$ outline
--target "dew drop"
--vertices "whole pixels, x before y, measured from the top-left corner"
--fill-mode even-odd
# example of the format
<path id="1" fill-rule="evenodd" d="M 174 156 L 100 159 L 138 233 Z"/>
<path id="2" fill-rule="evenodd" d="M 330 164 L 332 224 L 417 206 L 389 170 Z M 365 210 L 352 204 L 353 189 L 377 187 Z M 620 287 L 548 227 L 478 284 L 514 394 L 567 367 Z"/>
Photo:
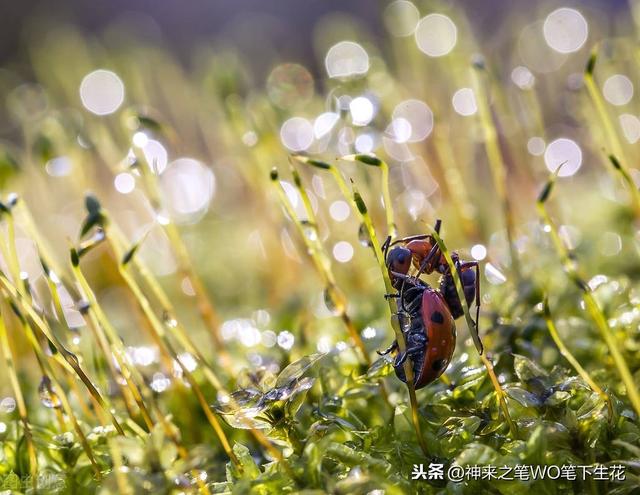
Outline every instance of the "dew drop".
<path id="1" fill-rule="evenodd" d="M 372 245 L 371 239 L 368 231 L 365 224 L 361 223 L 359 227 L 358 233 L 358 237 L 359 241 L 363 246 L 367 247 L 371 247 Z"/>
<path id="2" fill-rule="evenodd" d="M 44 375 L 41 380 L 38 389 L 40 399 L 43 405 L 48 408 L 61 408 L 62 404 L 59 397 L 53 389 L 53 386 L 50 379 L 47 375 Z"/>

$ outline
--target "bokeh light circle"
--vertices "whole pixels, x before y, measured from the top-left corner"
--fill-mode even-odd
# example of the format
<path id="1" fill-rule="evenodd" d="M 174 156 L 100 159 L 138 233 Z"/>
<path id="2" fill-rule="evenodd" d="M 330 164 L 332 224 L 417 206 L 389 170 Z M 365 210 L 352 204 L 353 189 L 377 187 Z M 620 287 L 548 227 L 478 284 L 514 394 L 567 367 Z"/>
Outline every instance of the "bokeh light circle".
<path id="1" fill-rule="evenodd" d="M 356 137 L 354 144 L 355 149 L 357 153 L 369 153 L 373 152 L 376 145 L 374 138 L 370 133 L 363 133 Z"/>
<path id="2" fill-rule="evenodd" d="M 395 107 L 392 116 L 394 122 L 397 119 L 403 119 L 402 124 L 405 134 L 408 130 L 407 123 L 410 127 L 410 136 L 404 141 L 411 142 L 418 142 L 423 140 L 429 136 L 433 129 L 434 121 L 433 113 L 429 107 L 425 102 L 415 99 L 410 99 L 402 102 Z"/>
<path id="3" fill-rule="evenodd" d="M 350 215 L 350 207 L 348 203 L 342 200 L 335 200 L 330 206 L 329 211 L 330 215 L 335 221 L 340 222 L 345 221 Z"/>
<path id="4" fill-rule="evenodd" d="M 168 161 L 168 154 L 163 144 L 156 140 L 149 139 L 142 150 L 147 162 L 153 171 L 158 174 L 162 173 L 166 169 Z"/>
<path id="5" fill-rule="evenodd" d="M 630 114 L 623 114 L 619 116 L 619 121 L 625 137 L 630 144 L 636 143 L 640 138 L 640 120 L 637 116 Z"/>
<path id="6" fill-rule="evenodd" d="M 633 84 L 627 76 L 620 74 L 616 74 L 608 77 L 603 86 L 603 95 L 608 102 L 616 106 L 621 106 L 627 104 L 633 96 L 634 92 Z"/>
<path id="7" fill-rule="evenodd" d="M 192 158 L 183 157 L 170 163 L 160 177 L 161 185 L 167 205 L 173 218 L 178 222 L 185 223 L 197 220 L 205 213 L 214 194 L 216 181 L 212 170 L 199 161 Z"/>
<path id="8" fill-rule="evenodd" d="M 387 134 L 397 143 L 405 143 L 411 138 L 412 132 L 412 127 L 410 122 L 406 118 L 398 117 L 393 119 L 389 125 L 386 130 Z"/>
<path id="9" fill-rule="evenodd" d="M 123 82 L 114 72 L 102 69 L 98 69 L 86 75 L 81 82 L 79 90 L 81 101 L 85 108 L 96 115 L 107 115 L 116 111 L 122 104 L 124 100 L 125 90 Z"/>
<path id="10" fill-rule="evenodd" d="M 524 27 L 521 32 L 518 41 L 518 54 L 524 66 L 531 71 L 544 74 L 553 72 L 560 68 L 566 61 L 570 55 L 559 52 L 550 47 L 547 43 L 544 36 L 544 22 L 540 20 L 532 23 Z"/>
<path id="11" fill-rule="evenodd" d="M 114 186 L 116 190 L 122 194 L 128 194 L 132 192 L 135 188 L 135 179 L 131 173 L 124 172 L 117 175 L 114 180 Z"/>
<path id="12" fill-rule="evenodd" d="M 369 69 L 369 56 L 363 47 L 359 44 L 352 41 L 342 41 L 332 46 L 327 53 L 325 60 L 325 67 L 330 78 L 346 78 L 363 75 L 367 73 Z"/>
<path id="13" fill-rule="evenodd" d="M 398 37 L 405 37 L 413 34 L 420 17 L 418 9 L 412 2 L 405 0 L 397 0 L 388 5 L 384 11 L 383 18 L 386 28 L 391 35 Z"/>
<path id="14" fill-rule="evenodd" d="M 452 105 L 457 113 L 463 116 L 470 116 L 476 113 L 478 108 L 473 90 L 470 88 L 462 88 L 455 92 L 452 98 Z"/>
<path id="15" fill-rule="evenodd" d="M 314 121 L 313 128 L 314 135 L 316 139 L 320 139 L 324 137 L 331 132 L 334 127 L 340 118 L 339 114 L 334 112 L 324 112 L 317 117 Z"/>
<path id="16" fill-rule="evenodd" d="M 277 66 L 272 70 L 267 80 L 266 87 L 269 98 L 275 105 L 283 109 L 287 109 L 297 106 L 302 106 L 312 99 L 314 92 L 314 84 L 312 76 L 306 68 L 298 64 L 290 63 L 285 63 Z"/>
<path id="17" fill-rule="evenodd" d="M 535 77 L 527 67 L 521 66 L 516 66 L 511 73 L 511 78 L 514 83 L 521 89 L 525 90 L 533 88 L 535 81 Z"/>
<path id="18" fill-rule="evenodd" d="M 445 15 L 433 13 L 428 15 L 420 20 L 415 30 L 415 37 L 418 48 L 427 55 L 433 57 L 438 57 L 446 55 L 455 47 L 457 40 L 457 28 L 453 21 Z"/>
<path id="19" fill-rule="evenodd" d="M 471 256 L 476 260 L 480 261 L 485 259 L 487 255 L 487 250 L 485 246 L 481 244 L 477 244 L 471 247 Z"/>
<path id="20" fill-rule="evenodd" d="M 334 245 L 333 250 L 333 255 L 336 260 L 342 263 L 345 263 L 349 261 L 353 258 L 354 252 L 353 246 L 347 241 L 340 241 Z"/>
<path id="21" fill-rule="evenodd" d="M 548 170 L 555 173 L 558 167 L 562 166 L 558 174 L 561 177 L 566 177 L 574 175 L 578 171 L 582 164 L 582 150 L 575 141 L 567 138 L 559 138 L 549 143 L 544 154 L 545 163 Z"/>
<path id="22" fill-rule="evenodd" d="M 564 7 L 551 12 L 544 21 L 543 30 L 545 40 L 551 48 L 560 53 L 571 53 L 580 49 L 586 41 L 588 36 L 588 25 L 586 20 L 581 13 L 574 9 Z"/>
<path id="23" fill-rule="evenodd" d="M 535 156 L 539 156 L 543 154 L 545 150 L 546 144 L 544 140 L 540 137 L 531 137 L 527 143 L 527 149 L 530 154 Z"/>
<path id="24" fill-rule="evenodd" d="M 349 106 L 353 124 L 357 126 L 364 126 L 370 123 L 375 113 L 375 108 L 370 99 L 364 96 L 354 98 L 350 103 Z"/>
<path id="25" fill-rule="evenodd" d="M 280 132 L 280 137 L 284 146 L 290 150 L 296 152 L 303 151 L 309 148 L 313 141 L 314 135 L 314 129 L 312 124 L 307 119 L 300 117 L 292 117 L 283 123 Z"/>

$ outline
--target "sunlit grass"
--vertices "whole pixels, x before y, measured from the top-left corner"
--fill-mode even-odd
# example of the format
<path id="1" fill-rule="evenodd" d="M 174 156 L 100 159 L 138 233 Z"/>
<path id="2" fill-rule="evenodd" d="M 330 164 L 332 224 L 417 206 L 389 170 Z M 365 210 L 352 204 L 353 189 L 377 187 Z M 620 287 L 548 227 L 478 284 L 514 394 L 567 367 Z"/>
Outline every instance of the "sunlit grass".
<path id="1" fill-rule="evenodd" d="M 0 149 L 0 358 L 0 440 L 3 454 L 0 475 L 28 489 L 66 493 L 281 493 L 315 490 L 331 493 L 485 493 L 630 493 L 638 483 L 640 345 L 638 142 L 640 134 L 635 36 L 613 13 L 535 2 L 525 14 L 505 4 L 505 20 L 495 32 L 482 32 L 460 7 L 447 3 L 397 0 L 381 9 L 382 38 L 353 17 L 319 19 L 315 33 L 296 34 L 314 39 L 318 59 L 289 63 L 256 46 L 269 70 L 225 43 L 194 48 L 192 61 L 178 61 L 167 48 L 117 29 L 90 37 L 67 25 L 41 25 L 46 35 L 27 38 L 25 66 L 0 70 L 0 88 L 6 93 Z M 458 347 L 442 378 L 415 391 L 411 361 L 404 363 L 408 386 L 396 378 L 389 358 L 375 355 L 395 338 L 401 351 L 407 349 L 394 297 L 381 243 L 415 234 L 432 234 L 451 269 L 453 250 L 481 264 L 481 311 L 477 328 L 468 307 L 457 321 Z M 463 485 L 410 479 L 414 464 L 625 465 L 626 481 L 527 482 L 472 480 Z M 458 294 L 464 299 L 460 276 L 452 269 Z M 438 274 L 422 277 L 438 288 Z M 442 217 L 441 233 L 430 227 Z"/>

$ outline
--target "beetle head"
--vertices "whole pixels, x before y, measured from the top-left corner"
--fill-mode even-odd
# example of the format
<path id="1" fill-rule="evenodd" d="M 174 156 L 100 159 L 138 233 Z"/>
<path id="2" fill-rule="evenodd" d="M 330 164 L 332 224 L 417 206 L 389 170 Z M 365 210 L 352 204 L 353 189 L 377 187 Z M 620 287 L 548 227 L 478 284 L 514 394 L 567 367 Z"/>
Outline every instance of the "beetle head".
<path id="1" fill-rule="evenodd" d="M 394 287 L 398 278 L 393 273 L 408 274 L 411 265 L 412 257 L 412 252 L 404 246 L 396 246 L 387 254 L 386 264 L 389 271 L 389 275 Z"/>

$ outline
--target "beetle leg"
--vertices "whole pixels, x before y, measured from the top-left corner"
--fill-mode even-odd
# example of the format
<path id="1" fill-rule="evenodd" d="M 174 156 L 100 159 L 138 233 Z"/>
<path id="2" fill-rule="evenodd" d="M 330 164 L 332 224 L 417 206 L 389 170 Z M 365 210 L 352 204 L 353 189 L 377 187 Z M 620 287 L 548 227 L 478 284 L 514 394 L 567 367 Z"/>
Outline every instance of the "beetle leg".
<path id="1" fill-rule="evenodd" d="M 475 274 L 476 278 L 475 283 L 475 293 L 476 315 L 476 319 L 474 323 L 474 330 L 478 341 L 480 345 L 480 352 L 482 355 L 483 347 L 482 342 L 479 337 L 479 316 L 481 300 L 480 299 L 480 284 L 479 261 L 467 261 L 458 265 L 459 269 L 458 273 L 460 274 L 460 269 L 464 268 L 473 267 L 476 273 Z"/>
<path id="2" fill-rule="evenodd" d="M 416 278 L 420 277 L 420 276 L 427 268 L 433 259 L 440 251 L 438 244 L 436 242 L 433 246 L 430 251 L 424 259 L 421 264 L 417 274 L 416 273 Z"/>
<path id="3" fill-rule="evenodd" d="M 386 349 L 383 351 L 376 351 L 378 355 L 383 356 L 388 354 L 392 352 L 398 348 L 398 344 L 397 340 L 394 340 L 390 346 Z"/>
<path id="4" fill-rule="evenodd" d="M 387 253 L 391 243 L 391 236 L 388 236 L 384 242 L 381 247 L 381 249 L 384 255 L 385 262 L 386 264 Z"/>
<path id="5" fill-rule="evenodd" d="M 405 351 L 398 354 L 397 355 L 395 359 L 393 364 L 394 368 L 401 368 L 406 360 L 408 356 L 407 351 Z"/>
<path id="6" fill-rule="evenodd" d="M 410 357 L 423 350 L 423 344 L 419 344 L 412 347 L 407 348 L 404 352 L 399 353 L 396 357 L 394 364 L 394 367 L 398 367 L 403 366 L 408 357 Z"/>
<path id="7" fill-rule="evenodd" d="M 384 294 L 385 301 L 386 300 L 394 298 L 399 298 L 401 294 L 395 293 Z"/>

